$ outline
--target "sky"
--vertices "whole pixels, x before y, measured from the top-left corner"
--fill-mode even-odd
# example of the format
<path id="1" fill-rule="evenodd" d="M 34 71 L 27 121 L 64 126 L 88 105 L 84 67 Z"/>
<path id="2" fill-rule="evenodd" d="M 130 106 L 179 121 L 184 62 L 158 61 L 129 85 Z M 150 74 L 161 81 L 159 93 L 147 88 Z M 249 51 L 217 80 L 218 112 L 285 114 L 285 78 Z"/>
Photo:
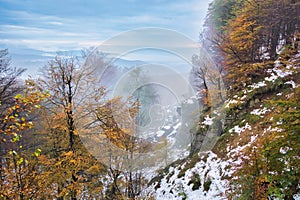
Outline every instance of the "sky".
<path id="1" fill-rule="evenodd" d="M 0 0 L 0 49 L 7 48 L 12 58 L 12 65 L 28 68 L 28 74 L 35 72 L 38 67 L 42 67 L 47 61 L 54 57 L 58 51 L 77 52 L 84 48 L 100 46 L 104 42 L 117 35 L 124 32 L 146 27 L 166 28 L 187 36 L 193 41 L 197 42 L 210 0 L 117 0 L 90 0 L 88 1 L 77 0 Z M 138 54 L 125 59 L 138 59 L 142 56 L 153 59 L 154 56 L 148 56 L 152 53 L 146 53 Z M 129 40 L 139 39 L 140 40 L 149 40 L 141 35 Z M 160 42 L 159 37 L 157 42 Z"/>

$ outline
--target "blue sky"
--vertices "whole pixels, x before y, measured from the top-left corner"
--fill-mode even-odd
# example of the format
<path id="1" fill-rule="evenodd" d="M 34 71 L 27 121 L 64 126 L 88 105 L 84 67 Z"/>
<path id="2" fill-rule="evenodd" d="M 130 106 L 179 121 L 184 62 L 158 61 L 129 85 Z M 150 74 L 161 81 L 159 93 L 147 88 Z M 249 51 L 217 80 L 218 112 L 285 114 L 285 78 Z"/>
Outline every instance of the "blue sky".
<path id="1" fill-rule="evenodd" d="M 142 0 L 113 0 L 109 1 L 101 0 L 92 0 L 88 1 L 78 0 L 0 0 L 0 48 L 8 48 L 13 60 L 13 65 L 29 68 L 29 71 L 33 71 L 39 66 L 47 60 L 51 59 L 57 51 L 77 51 L 84 48 L 101 45 L 102 42 L 122 32 L 145 27 L 155 27 L 172 29 L 188 36 L 193 40 L 197 41 L 210 0 Z"/>

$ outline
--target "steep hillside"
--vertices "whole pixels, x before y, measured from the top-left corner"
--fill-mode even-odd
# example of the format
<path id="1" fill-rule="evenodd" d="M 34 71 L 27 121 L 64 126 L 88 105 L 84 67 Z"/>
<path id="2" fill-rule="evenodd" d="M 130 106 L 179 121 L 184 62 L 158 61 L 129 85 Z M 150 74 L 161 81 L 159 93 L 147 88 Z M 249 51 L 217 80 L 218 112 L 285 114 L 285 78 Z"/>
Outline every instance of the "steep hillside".
<path id="1" fill-rule="evenodd" d="M 187 159 L 176 162 L 162 171 L 150 182 L 149 193 L 159 199 L 188 199 L 192 200 L 205 199 L 249 199 L 253 200 L 262 199 L 300 199 L 300 136 L 300 50 L 299 46 L 300 36 L 299 30 L 300 24 L 300 2 L 291 0 L 269 0 L 265 1 L 247 0 L 214 0 L 210 5 L 201 42 L 202 47 L 208 50 L 218 67 L 219 72 L 222 76 L 226 86 L 227 100 L 221 103 L 221 109 L 215 110 L 213 96 L 223 88 L 219 87 L 214 91 L 210 91 L 206 83 L 210 81 L 220 81 L 216 76 L 206 75 L 207 64 L 200 59 L 196 60 L 200 67 L 197 74 L 203 83 L 197 87 L 202 88 L 203 96 L 203 110 L 198 122 L 190 132 L 194 134 L 191 146 L 191 156 Z M 211 151 L 203 152 L 203 138 L 212 133 L 219 135 L 217 143 Z M 222 110 L 226 113 L 224 117 L 220 114 Z M 210 123 L 206 123 L 206 119 L 210 119 Z"/>
<path id="2" fill-rule="evenodd" d="M 226 112 L 226 127 L 223 134 L 212 151 L 194 154 L 191 158 L 173 164 L 160 173 L 160 176 L 153 180 L 149 190 L 158 199 L 242 199 L 263 199 L 267 196 L 279 199 L 300 199 L 299 184 L 299 149 L 300 141 L 299 136 L 300 128 L 300 53 L 284 57 L 284 52 L 277 60 L 253 64 L 259 72 L 251 84 L 245 83 L 243 87 L 236 91 L 236 95 L 228 99 L 225 104 Z"/>

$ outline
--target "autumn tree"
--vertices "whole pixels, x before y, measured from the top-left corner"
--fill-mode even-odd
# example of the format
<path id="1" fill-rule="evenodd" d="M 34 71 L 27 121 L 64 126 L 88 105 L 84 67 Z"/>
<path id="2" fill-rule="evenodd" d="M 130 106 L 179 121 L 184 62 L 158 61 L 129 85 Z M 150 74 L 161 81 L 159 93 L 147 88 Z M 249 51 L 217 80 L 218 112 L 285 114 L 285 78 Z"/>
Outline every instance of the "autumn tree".
<path id="1" fill-rule="evenodd" d="M 204 33 L 204 38 L 208 41 L 207 49 L 213 49 L 214 53 L 222 57 L 213 56 L 217 62 L 221 62 L 228 73 L 227 80 L 227 86 L 231 85 L 246 82 L 248 78 L 246 74 L 251 74 L 251 70 L 257 71 L 257 68 L 252 68 L 251 64 L 257 62 L 264 62 L 269 59 L 275 60 L 280 50 L 284 49 L 289 49 L 296 52 L 298 47 L 299 23 L 299 11 L 300 7 L 298 1 L 288 0 L 282 0 L 278 1 L 270 0 L 265 1 L 257 0 L 244 0 L 222 1 L 215 0 L 210 5 L 209 11 L 206 22 L 206 29 Z"/>
<path id="2" fill-rule="evenodd" d="M 106 198 L 110 199 L 135 198 L 140 195 L 143 184 L 143 178 L 139 167 L 142 163 L 141 153 L 146 153 L 151 149 L 151 145 L 143 139 L 139 138 L 138 129 L 138 123 L 136 119 L 139 107 L 139 102 L 132 97 L 124 100 L 122 97 L 116 97 L 94 105 L 95 109 L 90 104 L 89 109 L 91 109 L 90 123 L 87 124 L 88 133 L 81 137 L 83 141 L 97 159 L 100 160 L 106 164 L 108 169 L 108 174 L 111 180 L 105 192 Z"/>
<path id="3" fill-rule="evenodd" d="M 0 102 L 1 100 L 2 107 L 1 111 L 4 111 L 5 107 L 10 107 L 13 103 L 13 99 L 12 97 L 18 93 L 20 93 L 22 89 L 21 84 L 18 84 L 18 80 L 22 74 L 25 70 L 26 69 L 16 68 L 11 66 L 10 63 L 10 58 L 7 49 L 4 49 L 0 50 Z"/>
<path id="4" fill-rule="evenodd" d="M 10 65 L 10 59 L 7 48 L 3 50 L 0 50 L 0 100 L 1 106 L 0 113 L 0 117 L 3 118 L 7 111 L 7 109 L 14 105 L 14 99 L 13 97 L 22 91 L 22 86 L 21 82 L 17 82 L 23 72 L 26 70 L 24 69 L 19 69 L 15 68 Z M 0 127 L 2 131 L 5 127 L 5 123 L 1 123 Z"/>
<path id="5" fill-rule="evenodd" d="M 209 4 L 207 16 L 204 25 L 204 31 L 200 35 L 200 41 L 202 42 L 202 46 L 212 55 L 213 59 L 216 63 L 222 67 L 222 63 L 224 60 L 224 55 L 225 51 L 221 47 L 222 42 L 225 38 L 227 30 L 227 26 L 231 20 L 235 19 L 237 15 L 237 11 L 241 8 L 243 0 L 215 0 Z"/>
<path id="6" fill-rule="evenodd" d="M 248 1 L 242 1 L 241 9 L 235 11 L 234 17 L 228 20 L 223 27 L 218 43 L 215 43 L 223 53 L 225 62 L 223 62 L 227 73 L 226 78 L 227 79 L 229 95 L 235 95 L 239 92 L 244 90 L 246 86 L 262 79 L 267 67 L 272 67 L 275 59 L 280 58 L 285 63 L 298 52 L 299 18 L 299 2 L 286 0 L 278 1 L 269 0 L 265 1 L 255 0 Z M 279 122 L 275 125 L 281 129 L 277 131 L 264 131 L 264 133 L 251 147 L 247 148 L 244 153 L 249 157 L 244 159 L 240 170 L 237 170 L 239 180 L 233 181 L 236 185 L 234 192 L 241 198 L 251 198 L 256 199 L 273 198 L 292 199 L 292 195 L 298 193 L 297 189 L 294 186 L 298 180 L 297 176 L 299 172 L 298 163 L 295 159 L 299 148 L 295 134 L 299 128 L 297 119 L 298 113 L 297 87 L 292 95 L 296 95 L 284 100 L 269 101 L 276 116 L 272 117 Z M 269 122 L 264 121 L 260 126 L 266 125 L 270 126 Z"/>
<path id="7" fill-rule="evenodd" d="M 23 138 L 25 134 L 28 134 L 33 127 L 33 122 L 31 117 L 34 113 L 34 111 L 40 107 L 40 104 L 43 99 L 47 98 L 47 94 L 41 92 L 35 89 L 33 81 L 25 81 L 25 88 L 22 94 L 18 94 L 9 101 L 12 103 L 11 107 L 7 108 L 0 120 L 3 126 L 0 131 L 0 135 L 3 139 L 0 144 L 3 150 L 7 150 L 7 152 L 1 159 L 1 177 L 0 184 L 1 190 L 0 197 L 5 198 L 24 199 L 39 198 L 43 196 L 43 172 L 39 171 L 41 150 L 37 149 L 30 151 Z"/>
<path id="8" fill-rule="evenodd" d="M 72 199 L 77 199 L 87 187 L 89 180 L 88 169 L 95 165 L 98 169 L 102 169 L 97 162 L 86 150 L 80 140 L 79 134 L 82 130 L 82 124 L 84 124 L 85 117 L 88 113 L 85 112 L 89 102 L 97 98 L 96 95 L 100 98 L 105 94 L 100 92 L 101 88 L 94 82 L 93 70 L 83 68 L 78 58 L 70 56 L 57 56 L 54 60 L 50 61 L 46 67 L 44 76 L 38 80 L 40 86 L 51 95 L 44 107 L 44 121 L 41 127 L 45 129 L 51 145 L 47 145 L 49 153 L 48 155 L 52 161 L 54 168 L 48 167 L 56 178 L 50 180 L 56 184 L 57 197 L 61 199 L 68 195 Z"/>
<path id="9" fill-rule="evenodd" d="M 259 22 L 263 27 L 262 32 L 262 36 L 264 39 L 264 46 L 267 47 L 267 51 L 271 59 L 275 59 L 277 55 L 278 51 L 278 47 L 282 46 L 291 47 L 295 48 L 296 41 L 297 36 L 296 36 L 299 31 L 299 17 L 300 5 L 299 1 L 289 0 L 283 0 L 275 1 L 269 0 L 267 1 L 260 1 L 260 7 Z"/>

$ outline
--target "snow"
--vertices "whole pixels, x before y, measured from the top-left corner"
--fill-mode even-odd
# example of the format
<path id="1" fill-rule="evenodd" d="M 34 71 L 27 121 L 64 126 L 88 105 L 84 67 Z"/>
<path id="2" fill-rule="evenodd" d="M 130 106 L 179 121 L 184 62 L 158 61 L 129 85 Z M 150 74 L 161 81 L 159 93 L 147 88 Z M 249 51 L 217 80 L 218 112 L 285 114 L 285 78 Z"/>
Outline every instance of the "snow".
<path id="1" fill-rule="evenodd" d="M 270 132 L 281 132 L 284 130 L 282 129 L 277 127 L 273 128 L 270 126 L 266 129 L 265 128 L 263 133 Z"/>
<path id="2" fill-rule="evenodd" d="M 289 99 L 293 96 L 293 93 L 292 93 L 285 95 L 286 98 Z"/>
<path id="3" fill-rule="evenodd" d="M 237 147 L 230 150 L 230 147 L 227 147 L 227 152 L 228 152 L 227 154 L 228 156 L 233 158 L 234 157 L 238 157 L 238 161 L 239 165 L 242 161 L 241 160 L 240 153 L 246 148 L 251 146 L 254 142 L 258 136 L 259 135 L 254 135 L 256 136 L 251 136 L 250 142 L 243 146 L 239 146 L 239 144 Z"/>
<path id="4" fill-rule="evenodd" d="M 247 97 L 247 95 L 245 95 L 240 98 L 241 100 L 245 100 Z"/>
<path id="5" fill-rule="evenodd" d="M 263 81 L 261 82 L 255 83 L 251 85 L 247 86 L 254 89 L 257 89 L 261 87 L 266 86 L 266 85 L 265 81 Z"/>
<path id="6" fill-rule="evenodd" d="M 282 70 L 275 67 L 274 69 L 273 67 L 273 71 L 277 73 L 278 76 L 282 78 L 287 76 L 293 74 L 293 72 L 288 70 L 282 71 Z"/>
<path id="7" fill-rule="evenodd" d="M 268 69 L 267 72 L 270 73 L 271 76 L 269 77 L 265 77 L 265 80 L 270 82 L 274 82 L 276 80 L 280 77 L 283 78 L 289 75 L 293 74 L 293 71 L 289 70 L 291 67 L 288 65 L 285 70 L 280 69 L 281 66 L 282 68 L 282 65 L 280 61 L 281 60 L 276 60 L 274 63 L 274 68 L 272 69 Z"/>
<path id="8" fill-rule="evenodd" d="M 272 76 L 268 77 L 265 77 L 265 80 L 270 82 L 274 82 L 276 80 L 280 77 L 283 78 L 289 75 L 293 74 L 293 71 L 289 70 L 292 68 L 291 65 L 287 65 L 285 69 L 280 69 L 280 67 L 283 68 L 282 65 L 282 64 L 279 59 L 280 59 L 280 58 L 274 62 L 274 68 L 270 69 L 267 70 L 267 72 Z"/>
<path id="9" fill-rule="evenodd" d="M 293 74 L 295 69 L 299 68 L 299 67 L 293 64 L 287 64 L 286 68 L 285 66 L 284 68 L 282 61 L 281 63 L 281 58 L 278 58 L 274 63 L 274 67 L 270 69 L 267 69 L 266 72 L 270 75 L 269 77 L 265 77 L 264 80 L 261 81 L 257 83 L 253 83 L 253 84 L 247 86 L 248 89 L 243 90 L 243 96 L 239 97 L 238 95 L 235 95 L 230 99 L 226 101 L 225 108 L 230 108 L 230 105 L 233 104 L 244 103 L 244 102 L 247 98 L 247 94 L 251 92 L 256 89 L 267 86 L 268 81 L 269 82 L 274 82 L 279 78 L 284 78 L 288 76 Z M 293 88 L 295 88 L 300 87 L 300 83 L 298 85 L 292 80 L 285 83 L 286 84 L 291 84 Z M 278 92 L 277 96 L 281 96 L 283 94 Z M 296 61 L 292 59 L 288 61 L 290 62 L 294 62 Z M 299 54 L 298 58 L 299 56 L 300 58 L 300 52 Z"/>
<path id="10" fill-rule="evenodd" d="M 186 157 L 190 155 L 190 153 L 191 152 L 187 151 L 182 154 Z"/>
<path id="11" fill-rule="evenodd" d="M 227 154 L 227 161 L 217 157 L 217 155 L 211 152 L 206 152 L 207 158 L 198 161 L 194 167 L 187 169 L 182 177 L 178 178 L 178 174 L 184 169 L 184 166 L 188 164 L 187 162 L 178 166 L 170 168 L 168 173 L 161 179 L 160 186 L 157 190 L 154 189 L 155 185 L 153 184 L 152 193 L 157 200 L 172 199 L 183 199 L 184 196 L 189 200 L 207 199 L 208 200 L 213 199 L 220 200 L 227 199 L 225 196 L 226 191 L 230 189 L 229 181 L 223 177 L 228 177 L 232 179 L 237 179 L 240 177 L 232 177 L 235 170 L 237 170 L 243 163 L 243 159 L 250 159 L 243 152 L 249 148 L 258 148 L 254 145 L 257 138 L 260 134 L 255 134 L 250 125 L 245 120 L 240 124 L 244 125 L 237 125 L 230 129 L 229 132 L 240 134 L 248 130 L 249 130 L 252 135 L 245 144 L 243 139 L 241 144 L 238 143 L 226 146 Z M 267 86 L 278 79 L 288 77 L 294 73 L 296 68 L 300 68 L 293 64 L 289 64 L 285 67 L 279 59 L 274 62 L 274 66 L 270 69 L 266 70 L 268 77 L 266 77 L 259 82 L 247 86 L 247 88 L 243 90 L 243 94 L 235 95 L 226 101 L 225 108 L 230 108 L 231 105 L 244 103 L 248 96 L 247 95 L 256 89 Z M 268 112 L 272 110 L 261 105 L 260 108 L 252 110 L 250 114 L 262 117 Z M 200 189 L 192 191 L 193 183 L 189 184 L 194 175 L 195 174 L 199 175 L 201 184 Z M 264 129 L 262 134 L 269 132 L 280 132 L 284 131 L 279 126 L 283 123 L 279 120 L 276 124 L 278 127 L 270 126 Z M 212 125 L 214 118 L 206 115 L 202 124 L 205 125 Z M 203 183 L 209 179 L 212 181 L 209 191 L 204 191 Z M 284 154 L 293 149 L 285 146 L 280 148 L 279 153 Z M 291 80 L 284 83 L 285 84 L 290 84 L 292 88 L 300 87 L 295 81 Z M 300 194 L 294 195 L 294 199 L 300 200 Z M 284 95 L 282 91 L 276 94 L 278 97 Z M 187 99 L 185 103 L 192 103 L 192 99 Z M 174 126 L 175 131 L 181 124 L 179 123 Z M 273 116 L 269 120 L 274 121 Z M 278 137 L 282 136 L 278 133 Z M 188 152 L 184 155 L 187 156 Z M 300 58 L 300 52 L 298 56 Z"/>
<path id="12" fill-rule="evenodd" d="M 238 125 L 233 128 L 229 130 L 229 134 L 230 133 L 234 132 L 239 134 L 247 130 L 248 128 L 248 130 L 252 130 L 252 128 L 247 122 L 246 125 L 243 127 L 239 127 Z"/>
<path id="13" fill-rule="evenodd" d="M 155 199 L 159 200 L 182 199 L 184 193 L 188 200 L 199 200 L 197 199 L 206 200 L 210 200 L 212 199 L 217 200 L 221 200 L 225 199 L 225 193 L 229 186 L 228 180 L 222 179 L 222 177 L 233 173 L 228 169 L 229 164 L 227 161 L 223 161 L 215 154 L 211 152 L 207 152 L 207 156 L 206 162 L 203 160 L 197 162 L 195 166 L 189 169 L 187 169 L 183 177 L 178 178 L 178 175 L 183 168 L 179 166 L 175 168 L 170 168 L 168 174 L 161 180 L 160 187 L 155 192 Z M 192 191 L 193 183 L 188 184 L 192 178 L 196 174 L 199 176 L 201 185 L 198 190 Z M 209 190 L 207 191 L 204 190 L 204 184 L 208 179 L 211 180 L 211 184 Z"/>
<path id="14" fill-rule="evenodd" d="M 197 97 L 193 96 L 189 98 L 184 101 L 185 104 L 194 104 L 195 102 L 191 99 L 197 99 L 195 98 Z"/>
<path id="15" fill-rule="evenodd" d="M 300 194 L 296 194 L 294 195 L 293 196 L 294 200 L 300 200 Z"/>
<path id="16" fill-rule="evenodd" d="M 173 127 L 175 130 L 179 128 L 181 126 L 181 122 L 180 122 Z"/>
<path id="17" fill-rule="evenodd" d="M 177 131 L 175 128 L 167 137 L 169 142 L 172 144 L 176 142 L 175 138 L 174 138 L 177 132 Z"/>
<path id="18" fill-rule="evenodd" d="M 285 49 L 284 45 L 286 44 L 286 40 L 284 39 L 280 39 L 278 44 L 276 48 L 276 53 L 278 54 L 282 53 L 283 49 L 284 51 Z"/>
<path id="19" fill-rule="evenodd" d="M 213 113 L 215 115 L 220 116 L 220 112 L 216 110 L 214 110 Z"/>
<path id="20" fill-rule="evenodd" d="M 230 104 L 237 104 L 239 102 L 236 100 L 229 100 L 225 107 L 225 108 L 229 108 L 230 106 Z"/>
<path id="21" fill-rule="evenodd" d="M 281 154 L 285 154 L 289 151 L 294 150 L 292 148 L 288 147 L 281 147 L 279 151 Z"/>
<path id="22" fill-rule="evenodd" d="M 287 65 L 286 67 L 287 69 L 291 69 L 292 67 L 292 65 Z"/>
<path id="23" fill-rule="evenodd" d="M 277 80 L 278 76 L 277 76 L 273 73 L 271 73 L 271 77 L 265 77 L 265 80 L 271 82 L 275 82 L 273 81 Z"/>
<path id="24" fill-rule="evenodd" d="M 281 66 L 281 63 L 279 59 L 277 59 L 274 63 L 275 67 L 277 67 Z"/>
<path id="25" fill-rule="evenodd" d="M 208 114 L 205 118 L 205 121 L 202 122 L 202 124 L 207 125 L 212 125 L 213 123 L 213 119 L 215 118 L 210 118 Z"/>
<path id="26" fill-rule="evenodd" d="M 167 130 L 171 128 L 172 127 L 167 125 L 162 127 L 163 129 L 167 129 Z"/>
<path id="27" fill-rule="evenodd" d="M 287 84 L 291 84 L 292 85 L 292 89 L 293 87 L 294 89 L 300 86 L 300 85 L 296 85 L 296 83 L 292 80 L 284 83 Z"/>
<path id="28" fill-rule="evenodd" d="M 162 130 L 160 130 L 156 132 L 156 136 L 159 137 L 161 137 L 165 132 Z"/>
<path id="29" fill-rule="evenodd" d="M 267 112 L 271 111 L 271 110 L 264 107 L 263 109 L 256 109 L 250 112 L 250 114 L 256 115 L 260 116 L 265 114 Z"/>
<path id="30" fill-rule="evenodd" d="M 189 99 L 187 100 L 187 104 L 193 104 L 194 103 L 193 100 Z"/>
<path id="31" fill-rule="evenodd" d="M 261 59 L 264 59 L 269 60 L 270 58 L 269 53 L 263 53 L 261 57 Z"/>
<path id="32" fill-rule="evenodd" d="M 284 121 L 280 120 L 275 123 L 278 125 L 282 125 L 284 123 L 282 122 Z"/>

